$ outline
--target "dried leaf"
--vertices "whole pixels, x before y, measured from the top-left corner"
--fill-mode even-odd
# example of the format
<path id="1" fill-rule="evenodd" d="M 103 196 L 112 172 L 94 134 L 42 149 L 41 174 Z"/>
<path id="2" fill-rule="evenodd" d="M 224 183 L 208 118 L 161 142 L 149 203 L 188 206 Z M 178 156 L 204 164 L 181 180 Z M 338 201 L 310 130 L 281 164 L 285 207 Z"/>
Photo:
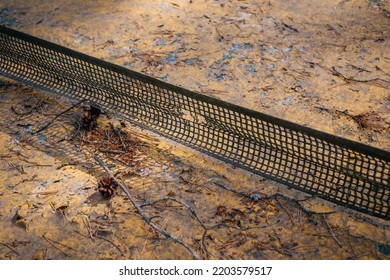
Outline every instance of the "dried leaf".
<path id="1" fill-rule="evenodd" d="M 241 210 L 234 208 L 232 210 L 241 217 L 244 218 L 246 218 L 246 216 Z"/>
<path id="2" fill-rule="evenodd" d="M 225 206 L 219 205 L 217 208 L 217 210 L 215 214 L 215 216 L 225 216 L 226 214 L 226 210 L 227 210 Z"/>

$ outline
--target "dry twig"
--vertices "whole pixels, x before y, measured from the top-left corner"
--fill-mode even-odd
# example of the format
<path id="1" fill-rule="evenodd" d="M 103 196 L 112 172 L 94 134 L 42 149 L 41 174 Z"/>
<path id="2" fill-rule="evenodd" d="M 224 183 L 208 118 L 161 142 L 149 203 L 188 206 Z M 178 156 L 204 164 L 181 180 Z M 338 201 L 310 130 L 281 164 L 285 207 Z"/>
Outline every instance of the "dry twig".
<path id="1" fill-rule="evenodd" d="M 21 255 L 9 245 L 5 243 L 1 242 L 0 241 L 0 245 L 2 245 L 6 247 L 19 256 Z"/>
<path id="2" fill-rule="evenodd" d="M 118 246 L 112 241 L 102 236 L 97 235 L 98 238 L 103 240 L 109 243 L 115 247 L 120 253 L 122 256 L 126 256 L 125 255 L 122 250 L 121 250 L 119 246 Z"/>
<path id="3" fill-rule="evenodd" d="M 323 217 L 323 218 L 328 229 L 330 234 L 331 234 L 332 238 L 336 241 L 339 246 L 342 247 L 342 245 L 337 238 L 328 222 L 324 214 Z"/>
<path id="4" fill-rule="evenodd" d="M 58 114 L 51 120 L 45 125 L 39 129 L 34 132 L 32 132 L 33 135 L 37 134 L 46 129 L 58 118 L 63 115 L 70 111 L 74 108 L 78 106 L 87 100 L 85 100 L 85 99 L 78 102 L 62 112 Z"/>
<path id="5" fill-rule="evenodd" d="M 297 205 L 298 205 L 301 210 L 310 216 L 314 214 L 319 214 L 326 215 L 334 213 L 334 211 L 326 212 L 316 212 L 309 209 L 307 207 L 300 203 L 300 201 L 305 201 L 303 200 L 298 200 L 290 196 L 284 194 L 276 193 L 271 195 L 265 196 L 259 194 L 253 193 L 255 194 L 249 194 L 239 191 L 238 191 L 226 186 L 223 184 L 219 182 L 212 178 L 212 182 L 217 186 L 226 190 L 237 194 L 246 198 L 248 198 L 256 202 L 260 200 L 265 200 L 276 199 L 276 201 L 278 197 L 280 197 L 293 202 Z M 289 214 L 290 218 L 292 217 Z"/>
<path id="6" fill-rule="evenodd" d="M 283 203 L 276 197 L 276 200 L 281 206 L 288 215 L 293 225 L 295 225 L 294 221 L 293 216 L 291 213 Z"/>
<path id="7" fill-rule="evenodd" d="M 330 68 L 327 67 L 317 63 L 313 63 L 313 64 L 318 66 L 329 72 L 333 75 L 340 78 L 346 83 L 354 83 L 352 82 L 359 83 L 366 83 L 371 85 L 374 86 L 380 87 L 386 89 L 390 89 L 390 82 L 380 78 L 376 78 L 367 80 L 362 80 L 351 77 L 347 77 L 339 71 L 337 70 L 335 66 L 333 66 Z"/>
<path id="8" fill-rule="evenodd" d="M 138 213 L 148 225 L 162 234 L 166 237 L 171 239 L 176 243 L 180 244 L 182 246 L 190 252 L 194 259 L 199 259 L 199 257 L 197 253 L 185 243 L 182 240 L 163 229 L 153 222 L 151 220 L 144 212 L 141 207 L 134 199 L 128 190 L 127 187 L 122 184 L 113 174 L 109 169 L 105 163 L 97 156 L 93 158 L 102 166 L 105 171 L 109 176 L 109 177 L 113 179 L 123 191 L 126 195 Z"/>
<path id="9" fill-rule="evenodd" d="M 111 123 L 110 122 L 111 127 L 114 132 L 118 137 L 123 150 L 125 153 L 128 149 L 128 148 L 125 143 L 122 137 L 120 130 L 117 128 Z"/>
<path id="10" fill-rule="evenodd" d="M 55 245 L 54 244 L 51 240 L 46 237 L 45 235 L 46 234 L 42 235 L 42 239 L 43 238 L 51 245 L 56 249 L 62 253 L 63 253 L 67 258 L 69 255 L 61 249 Z"/>
<path id="11" fill-rule="evenodd" d="M 69 249 L 73 251 L 77 252 L 77 250 L 67 245 L 61 243 L 45 236 L 44 234 L 43 236 L 44 238 L 50 240 L 50 241 L 60 245 Z"/>
<path id="12" fill-rule="evenodd" d="M 204 251 L 207 259 L 209 258 L 210 254 L 208 251 L 206 243 L 206 238 L 209 231 L 215 229 L 223 227 L 234 229 L 241 231 L 245 231 L 253 229 L 262 229 L 267 227 L 269 226 L 262 226 L 246 227 L 242 227 L 231 225 L 229 225 L 225 223 L 220 223 L 209 226 L 206 225 L 199 217 L 196 212 L 192 207 L 185 203 L 175 198 L 171 197 L 165 197 L 160 199 L 140 205 L 140 207 L 150 206 L 158 203 L 170 200 L 175 202 L 185 207 L 189 211 L 191 215 L 200 225 L 203 229 L 203 232 L 201 242 Z"/>

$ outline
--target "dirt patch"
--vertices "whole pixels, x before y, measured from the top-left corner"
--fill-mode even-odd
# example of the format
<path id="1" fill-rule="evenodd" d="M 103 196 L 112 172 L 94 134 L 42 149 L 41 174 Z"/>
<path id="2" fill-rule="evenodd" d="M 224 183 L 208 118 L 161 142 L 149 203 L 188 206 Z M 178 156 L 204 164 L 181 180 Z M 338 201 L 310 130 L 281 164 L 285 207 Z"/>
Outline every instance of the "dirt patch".
<path id="1" fill-rule="evenodd" d="M 0 223 L 2 227 L 0 253 L 2 259 L 188 259 L 193 257 L 187 249 L 150 226 L 119 188 L 113 187 L 109 196 L 104 196 L 99 189 L 107 179 L 107 175 L 93 158 L 98 155 L 119 181 L 125 185 L 145 216 L 158 226 L 183 242 L 202 259 L 387 259 L 389 227 L 387 222 L 354 212 L 306 195 L 222 163 L 177 144 L 170 142 L 103 113 L 97 119 L 94 129 L 86 130 L 82 124 L 85 120 L 86 106 L 72 106 L 71 101 L 16 84 L 10 85 L 6 80 L 1 92 L 1 113 L 4 117 L 1 122 L 0 175 L 2 186 L 0 190 Z"/>
<path id="2" fill-rule="evenodd" d="M 118 188 L 110 199 L 103 197 L 96 186 L 106 175 L 94 159 L 97 154 L 121 182 L 125 184 L 146 215 L 159 227 L 178 237 L 203 259 L 389 259 L 389 222 L 362 215 L 295 191 L 197 153 L 178 144 L 156 136 L 104 113 L 85 127 L 85 108 L 65 99 L 2 79 L 0 85 L 0 206 L 0 259 L 188 259 L 192 257 L 188 250 L 148 225 L 123 193 Z M 309 1 L 157 1 L 124 1 L 21 1 L 1 1 L 0 6 L 1 24 L 5 25 L 180 86 L 330 133 L 388 150 L 390 146 L 389 111 L 389 4 L 385 1 L 322 1 L 314 5 Z"/>

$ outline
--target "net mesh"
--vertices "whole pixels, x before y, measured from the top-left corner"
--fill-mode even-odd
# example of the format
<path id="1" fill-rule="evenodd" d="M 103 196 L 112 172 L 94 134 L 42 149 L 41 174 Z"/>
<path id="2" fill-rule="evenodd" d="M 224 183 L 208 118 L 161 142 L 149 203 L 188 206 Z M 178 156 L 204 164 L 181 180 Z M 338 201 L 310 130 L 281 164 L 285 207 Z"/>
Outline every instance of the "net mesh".
<path id="1" fill-rule="evenodd" d="M 336 203 L 368 214 L 389 220 L 390 172 L 390 153 L 385 151 L 331 135 L 241 107 L 172 85 L 127 69 L 120 67 L 5 27 L 0 27 L 0 75 L 79 100 L 83 100 L 146 128 L 185 144 L 219 159 L 278 182 Z"/>

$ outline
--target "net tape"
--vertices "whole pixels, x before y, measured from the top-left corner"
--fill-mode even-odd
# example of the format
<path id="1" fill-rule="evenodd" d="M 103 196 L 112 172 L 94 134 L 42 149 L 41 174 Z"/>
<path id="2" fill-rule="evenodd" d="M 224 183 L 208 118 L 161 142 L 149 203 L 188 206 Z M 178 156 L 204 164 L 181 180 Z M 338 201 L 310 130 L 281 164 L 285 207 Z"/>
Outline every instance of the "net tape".
<path id="1" fill-rule="evenodd" d="M 306 127 L 181 88 L 130 70 L 8 28 L 0 26 L 0 75 L 79 100 L 87 100 L 92 104 L 141 126 L 199 150 L 221 160 L 283 184 L 327 200 L 361 212 L 389 220 L 390 172 L 390 152 L 382 150 L 315 130 Z"/>

